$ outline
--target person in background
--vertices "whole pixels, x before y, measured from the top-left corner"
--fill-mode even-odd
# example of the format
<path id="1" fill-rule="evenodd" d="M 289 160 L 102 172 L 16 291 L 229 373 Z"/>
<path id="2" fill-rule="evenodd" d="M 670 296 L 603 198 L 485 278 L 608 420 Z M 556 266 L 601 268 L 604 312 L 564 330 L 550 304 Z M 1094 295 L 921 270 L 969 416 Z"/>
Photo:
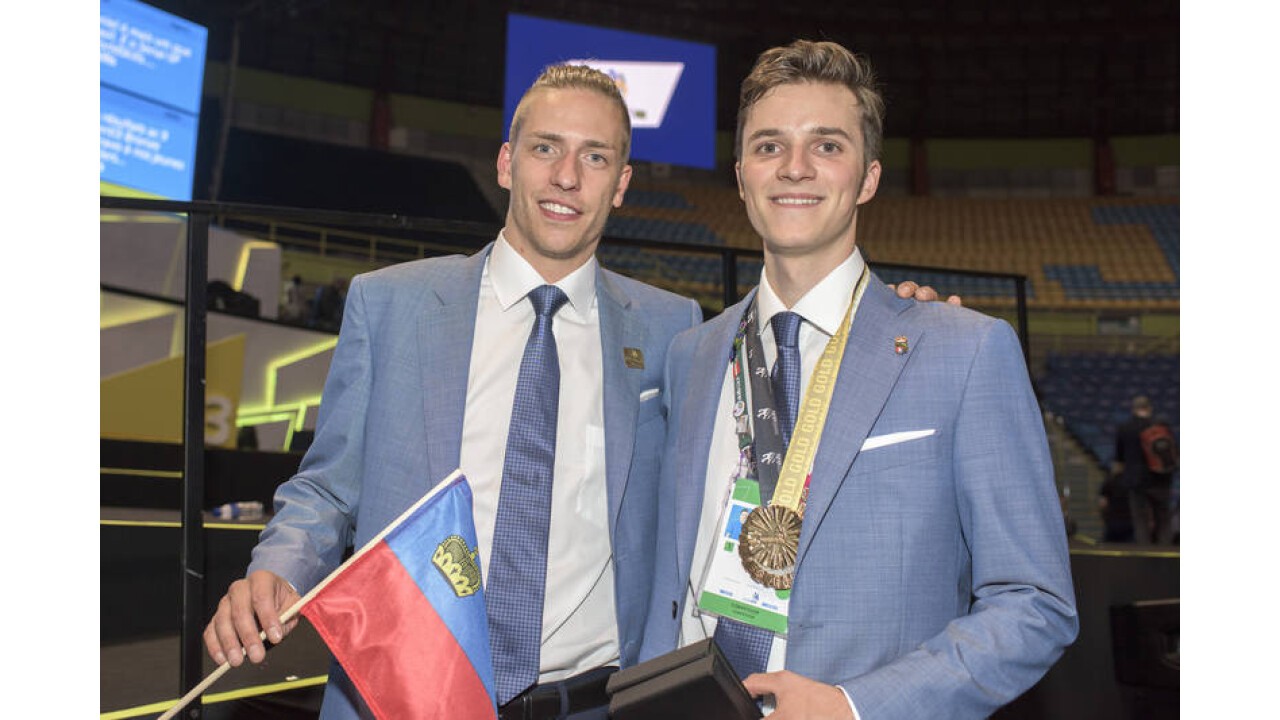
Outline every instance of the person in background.
<path id="1" fill-rule="evenodd" d="M 1130 502 L 1130 491 L 1121 486 L 1119 475 L 1111 474 L 1104 481 L 1099 489 L 1098 508 L 1103 520 L 1104 528 L 1103 542 L 1127 543 L 1135 540 L 1133 517 Z"/>
<path id="2" fill-rule="evenodd" d="M 1155 417 L 1153 405 L 1147 396 L 1133 397 L 1131 404 L 1131 417 L 1116 429 L 1115 453 L 1111 468 L 1111 476 L 1116 479 L 1120 490 L 1127 492 L 1136 542 L 1146 544 L 1169 544 L 1173 542 L 1172 514 L 1173 472 L 1162 468 L 1152 454 L 1158 454 L 1143 437 L 1151 438 L 1151 431 L 1167 430 L 1167 424 Z M 1169 443 L 1173 435 L 1168 433 Z"/>
<path id="3" fill-rule="evenodd" d="M 318 287 L 310 307 L 308 326 L 313 328 L 330 332 L 338 332 L 341 327 L 346 299 L 348 282 L 346 278 L 335 276 L 328 284 Z"/>
<path id="4" fill-rule="evenodd" d="M 305 317 L 306 309 L 306 301 L 303 295 L 302 278 L 295 274 L 285 286 L 283 300 L 280 310 L 280 319 L 287 322 L 301 323 Z"/>

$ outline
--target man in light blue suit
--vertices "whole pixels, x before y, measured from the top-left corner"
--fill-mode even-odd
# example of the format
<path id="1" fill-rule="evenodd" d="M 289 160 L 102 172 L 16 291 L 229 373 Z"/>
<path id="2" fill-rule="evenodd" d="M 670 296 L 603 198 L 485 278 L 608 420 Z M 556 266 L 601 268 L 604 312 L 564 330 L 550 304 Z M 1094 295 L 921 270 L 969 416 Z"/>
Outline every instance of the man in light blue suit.
<path id="1" fill-rule="evenodd" d="M 505 226 L 497 241 L 471 257 L 454 256 L 404 263 L 353 279 L 313 441 L 296 475 L 277 490 L 274 516 L 260 538 L 246 579 L 233 583 L 204 636 L 216 662 L 262 661 L 261 628 L 276 643 L 287 632 L 278 615 L 340 564 L 345 548 L 362 546 L 442 478 L 460 466 L 473 486 L 477 532 L 489 592 L 494 590 L 491 556 L 502 515 L 504 460 L 523 353 L 535 322 L 532 294 L 551 283 L 562 301 L 550 322 L 558 347 L 559 397 L 546 551 L 545 603 L 535 625 L 532 685 L 498 699 L 502 717 L 602 717 L 607 669 L 636 661 L 649 595 L 659 461 L 666 427 L 660 391 L 666 351 L 673 335 L 702 321 L 695 302 L 603 270 L 594 257 L 610 208 L 620 206 L 630 178 L 628 111 L 612 79 L 587 67 L 548 68 L 523 98 L 497 161 L 499 183 L 511 191 Z M 368 710 L 336 663 L 325 694 L 322 718 L 364 717 Z"/>
<path id="2" fill-rule="evenodd" d="M 669 428 L 660 489 L 657 571 L 640 660 L 714 635 L 754 695 L 764 697 L 778 718 L 966 718 L 987 716 L 1035 684 L 1073 640 L 1078 630 L 1064 529 L 1041 417 L 1016 336 L 1007 323 L 962 308 L 898 298 L 867 271 L 856 242 L 857 211 L 878 189 L 883 106 L 868 64 L 836 43 L 800 41 L 764 52 L 742 87 L 737 139 L 739 189 L 752 223 L 764 240 L 765 261 L 759 288 L 715 319 L 677 337 L 668 353 L 665 390 Z M 737 542 L 724 540 L 724 510 L 756 492 L 769 511 L 753 536 L 750 518 Z M 726 618 L 755 619 L 782 614 L 782 633 Z M 798 496 L 799 526 L 787 525 L 781 506 Z M 779 453 L 761 446 L 772 432 L 787 457 L 778 470 Z M 793 458 L 816 443 L 816 454 L 794 472 Z"/>

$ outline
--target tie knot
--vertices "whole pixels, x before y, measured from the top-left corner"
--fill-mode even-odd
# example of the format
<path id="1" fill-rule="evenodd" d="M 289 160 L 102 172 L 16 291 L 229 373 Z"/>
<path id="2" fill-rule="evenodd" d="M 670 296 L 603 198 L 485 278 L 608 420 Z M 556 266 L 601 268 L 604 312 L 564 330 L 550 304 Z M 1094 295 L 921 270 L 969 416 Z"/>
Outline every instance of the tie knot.
<path id="1" fill-rule="evenodd" d="M 770 321 L 777 345 L 781 347 L 794 348 L 798 346 L 799 329 L 803 318 L 797 313 L 786 311 L 774 315 Z"/>
<path id="2" fill-rule="evenodd" d="M 546 284 L 533 289 L 528 295 L 536 314 L 540 318 L 548 318 L 554 315 L 559 308 L 567 301 L 567 297 L 561 289 L 553 285 Z"/>

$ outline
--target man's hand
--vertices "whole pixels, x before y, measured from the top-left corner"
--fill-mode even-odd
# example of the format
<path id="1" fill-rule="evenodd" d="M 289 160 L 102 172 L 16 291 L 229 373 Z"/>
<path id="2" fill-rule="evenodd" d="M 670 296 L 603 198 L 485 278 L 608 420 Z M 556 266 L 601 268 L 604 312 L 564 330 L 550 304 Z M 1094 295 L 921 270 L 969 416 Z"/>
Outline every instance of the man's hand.
<path id="1" fill-rule="evenodd" d="M 296 591 L 282 578 L 270 572 L 260 570 L 253 573 L 247 578 L 233 582 L 227 593 L 220 601 L 216 612 L 203 635 L 209 656 L 220 665 L 227 661 L 233 668 L 243 663 L 246 651 L 250 662 L 259 663 L 265 658 L 265 650 L 259 634 L 265 629 L 267 637 L 273 644 L 278 642 L 297 625 L 297 618 L 282 626 L 279 614 L 301 599 Z"/>
<path id="2" fill-rule="evenodd" d="M 855 720 L 849 702 L 840 688 L 815 681 L 790 671 L 752 674 L 745 679 L 744 686 L 753 696 L 774 695 L 775 710 L 769 717 L 773 720 L 801 720 L 811 718 L 839 720 Z"/>
<path id="3" fill-rule="evenodd" d="M 922 302 L 929 302 L 938 300 L 939 296 L 936 290 L 930 286 L 921 286 L 909 279 L 898 284 L 887 284 L 890 288 L 894 289 L 899 297 L 906 299 L 913 298 Z M 947 298 L 946 302 L 953 305 L 962 306 L 962 298 L 957 295 L 952 295 Z"/>

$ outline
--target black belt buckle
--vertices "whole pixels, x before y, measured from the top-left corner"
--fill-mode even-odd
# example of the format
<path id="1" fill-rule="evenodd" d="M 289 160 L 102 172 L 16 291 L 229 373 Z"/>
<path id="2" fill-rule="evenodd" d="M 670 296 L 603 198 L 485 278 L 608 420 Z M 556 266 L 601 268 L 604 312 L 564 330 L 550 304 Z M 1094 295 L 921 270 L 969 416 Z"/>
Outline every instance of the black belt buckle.
<path id="1" fill-rule="evenodd" d="M 542 720 L 548 718 L 557 718 L 561 713 L 561 699 L 556 683 L 531 687 L 501 707 L 499 713 L 500 720 Z"/>

